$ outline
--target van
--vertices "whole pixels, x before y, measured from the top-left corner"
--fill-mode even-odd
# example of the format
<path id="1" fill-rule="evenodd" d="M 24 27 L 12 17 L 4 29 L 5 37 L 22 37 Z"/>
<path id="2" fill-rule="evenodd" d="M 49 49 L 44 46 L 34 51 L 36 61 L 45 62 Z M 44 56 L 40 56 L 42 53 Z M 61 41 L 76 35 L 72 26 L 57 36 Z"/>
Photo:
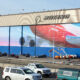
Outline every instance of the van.
<path id="1" fill-rule="evenodd" d="M 80 69 L 76 69 L 68 68 L 60 68 L 57 73 L 57 80 L 80 80 Z"/>

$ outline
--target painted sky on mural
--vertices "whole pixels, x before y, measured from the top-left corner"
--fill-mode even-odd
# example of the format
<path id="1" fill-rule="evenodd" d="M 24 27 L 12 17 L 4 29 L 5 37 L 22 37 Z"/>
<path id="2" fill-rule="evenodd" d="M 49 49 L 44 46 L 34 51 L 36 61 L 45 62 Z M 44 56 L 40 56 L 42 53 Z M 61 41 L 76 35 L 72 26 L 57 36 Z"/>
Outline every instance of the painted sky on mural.
<path id="1" fill-rule="evenodd" d="M 20 46 L 19 39 L 20 41 L 21 35 L 21 31 L 22 27 L 20 26 L 16 27 L 11 27 L 11 32 L 10 37 L 11 35 L 10 40 L 10 45 L 13 46 Z M 8 46 L 9 44 L 9 39 L 8 41 L 9 37 L 9 27 L 3 27 L 5 28 L 1 27 L 0 30 L 0 46 Z M 28 46 L 29 48 L 29 44 L 30 40 L 34 40 L 35 42 L 35 35 L 32 31 L 30 27 L 31 26 L 24 26 L 23 29 L 23 38 L 24 36 L 26 43 L 25 41 L 25 46 Z M 73 24 L 63 24 L 62 26 L 66 28 L 66 30 L 76 35 L 75 39 L 76 37 L 77 39 L 80 38 L 80 32 L 79 34 L 80 30 L 80 23 L 75 24 L 77 23 Z M 48 47 L 52 46 L 48 40 L 43 38 L 36 35 L 36 42 L 37 46 L 41 46 L 40 47 L 47 45 L 45 46 Z M 73 37 L 68 37 L 69 39 Z M 45 39 L 45 43 L 44 41 Z"/>
<path id="2" fill-rule="evenodd" d="M 10 37 L 11 35 L 10 40 L 11 41 L 10 44 L 12 46 L 20 46 L 19 39 L 20 41 L 21 35 L 21 31 L 22 27 L 20 26 L 16 27 L 11 27 L 11 31 L 10 34 L 11 32 Z M 5 28 L 1 27 L 0 30 L 0 46 L 8 46 L 9 44 L 9 39 L 8 41 L 9 37 L 9 27 L 3 27 Z M 34 39 L 35 39 L 35 36 L 32 32 L 30 28 L 30 26 L 27 26 L 23 27 L 23 36 L 26 40 L 29 36 L 30 37 Z M 5 32 L 5 33 L 4 34 L 4 32 Z"/>
<path id="3" fill-rule="evenodd" d="M 80 0 L 75 0 L 77 1 L 73 0 L 0 0 L 0 13 L 1 15 L 8 14 L 13 14 L 22 13 L 31 12 L 44 11 L 53 10 L 64 9 L 79 8 L 80 8 Z"/>

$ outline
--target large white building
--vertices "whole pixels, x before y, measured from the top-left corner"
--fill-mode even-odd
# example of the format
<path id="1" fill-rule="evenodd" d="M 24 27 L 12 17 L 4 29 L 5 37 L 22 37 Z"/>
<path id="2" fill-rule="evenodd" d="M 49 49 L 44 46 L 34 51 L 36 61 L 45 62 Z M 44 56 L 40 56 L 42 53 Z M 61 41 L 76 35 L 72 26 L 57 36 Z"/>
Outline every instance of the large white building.
<path id="1" fill-rule="evenodd" d="M 76 55 L 80 56 L 79 51 L 80 53 L 79 47 L 80 49 L 80 9 L 70 9 L 68 10 L 58 10 L 52 11 L 40 12 L 30 13 L 18 14 L 6 15 L 0 16 L 0 52 L 5 53 L 3 52 L 7 52 L 9 54 L 14 54 L 18 55 L 22 53 L 23 54 L 29 54 L 33 56 L 35 55 L 36 56 L 46 54 L 48 57 L 50 50 L 53 54 L 52 50 L 53 48 L 62 55 L 66 55 L 65 54 L 64 52 L 65 51 L 68 54 L 78 54 Z M 55 51 L 55 55 L 60 55 L 56 53 Z M 64 50 L 63 53 L 61 50 L 62 49 Z M 24 43 L 21 43 L 22 42 Z"/>

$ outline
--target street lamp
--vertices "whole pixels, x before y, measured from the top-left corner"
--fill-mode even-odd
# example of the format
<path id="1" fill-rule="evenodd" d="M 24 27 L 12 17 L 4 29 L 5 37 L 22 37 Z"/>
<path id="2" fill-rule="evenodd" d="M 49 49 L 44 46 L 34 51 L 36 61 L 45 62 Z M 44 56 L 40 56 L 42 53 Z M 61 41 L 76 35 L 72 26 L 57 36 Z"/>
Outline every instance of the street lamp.
<path id="1" fill-rule="evenodd" d="M 21 54 L 20 52 L 21 56 L 23 52 L 23 46 L 25 42 L 25 40 L 23 36 L 23 26 L 21 26 L 21 37 L 19 41 L 19 42 L 21 46 Z"/>
<path id="2" fill-rule="evenodd" d="M 11 26 L 9 26 L 9 53 L 8 51 L 9 55 L 10 57 L 10 36 L 11 30 Z"/>
<path id="3" fill-rule="evenodd" d="M 35 54 L 34 54 L 36 58 L 36 27 L 39 22 L 41 22 L 41 16 L 36 16 L 35 19 Z"/>

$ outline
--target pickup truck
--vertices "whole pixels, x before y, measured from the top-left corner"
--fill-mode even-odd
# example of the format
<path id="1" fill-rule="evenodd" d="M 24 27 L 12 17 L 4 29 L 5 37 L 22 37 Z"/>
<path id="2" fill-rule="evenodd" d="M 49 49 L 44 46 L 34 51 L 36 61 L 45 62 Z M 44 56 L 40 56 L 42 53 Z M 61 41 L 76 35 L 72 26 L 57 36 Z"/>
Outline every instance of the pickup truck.
<path id="1" fill-rule="evenodd" d="M 45 67 L 41 64 L 37 63 L 30 63 L 26 66 L 24 67 L 31 69 L 33 72 L 41 74 L 43 77 L 44 75 L 47 76 L 45 75 L 50 76 L 51 74 L 51 70 L 50 69 Z"/>
<path id="2" fill-rule="evenodd" d="M 62 68 L 58 70 L 57 75 L 57 80 L 80 80 L 80 69 L 67 68 Z"/>

